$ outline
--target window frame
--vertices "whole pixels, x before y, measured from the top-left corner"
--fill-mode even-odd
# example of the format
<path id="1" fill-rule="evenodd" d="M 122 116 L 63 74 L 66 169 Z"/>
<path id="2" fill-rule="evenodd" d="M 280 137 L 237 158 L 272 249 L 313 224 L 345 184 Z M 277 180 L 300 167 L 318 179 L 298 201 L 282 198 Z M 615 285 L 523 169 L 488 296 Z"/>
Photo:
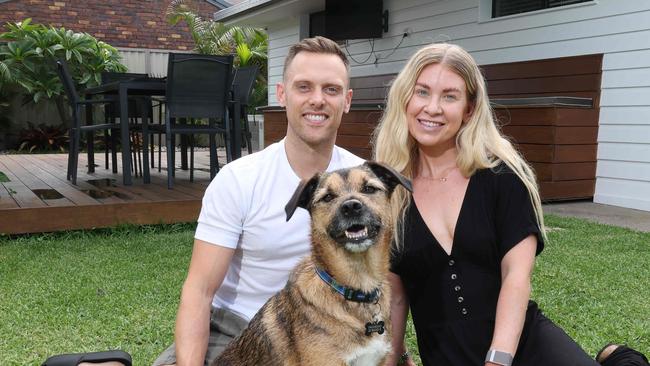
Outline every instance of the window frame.
<path id="1" fill-rule="evenodd" d="M 540 11 L 560 8 L 568 6 L 577 6 L 595 2 L 595 0 L 574 0 L 574 2 L 568 4 L 564 4 L 553 6 L 550 5 L 551 0 L 540 0 L 541 4 L 542 3 L 540 8 L 524 11 L 502 15 L 497 14 L 497 2 L 502 2 L 508 0 L 490 0 L 491 9 L 490 12 L 490 19 L 496 19 L 504 17 L 519 15 Z"/>

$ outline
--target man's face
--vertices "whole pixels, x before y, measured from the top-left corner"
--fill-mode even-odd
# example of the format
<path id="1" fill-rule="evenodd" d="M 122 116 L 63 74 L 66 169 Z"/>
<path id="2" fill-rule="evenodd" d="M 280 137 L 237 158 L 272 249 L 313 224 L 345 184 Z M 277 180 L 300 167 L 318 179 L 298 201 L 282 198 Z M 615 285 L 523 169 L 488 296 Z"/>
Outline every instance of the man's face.
<path id="1" fill-rule="evenodd" d="M 277 97 L 281 106 L 285 107 L 288 120 L 287 139 L 292 143 L 304 144 L 314 148 L 328 144 L 334 144 L 343 113 L 349 111 L 352 95 L 352 90 L 348 89 L 348 72 L 343 62 L 337 55 L 303 52 L 297 54 L 288 66 L 284 76 L 283 82 L 277 85 Z"/>

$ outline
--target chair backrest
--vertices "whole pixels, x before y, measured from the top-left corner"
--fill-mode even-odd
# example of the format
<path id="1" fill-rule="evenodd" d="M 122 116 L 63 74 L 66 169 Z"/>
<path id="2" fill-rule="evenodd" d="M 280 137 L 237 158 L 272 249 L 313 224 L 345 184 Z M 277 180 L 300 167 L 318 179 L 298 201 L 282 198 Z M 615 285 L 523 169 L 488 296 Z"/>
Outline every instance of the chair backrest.
<path id="1" fill-rule="evenodd" d="M 253 89 L 258 71 L 258 66 L 248 66 L 246 67 L 242 67 L 235 69 L 234 73 L 235 73 L 233 80 L 233 89 L 234 97 L 239 101 L 242 106 L 248 105 L 250 96 L 253 90 Z"/>
<path id="2" fill-rule="evenodd" d="M 78 103 L 79 99 L 73 80 L 66 62 L 62 59 L 56 60 L 57 72 L 69 101 L 70 105 L 74 108 L 77 103 Z"/>
<path id="3" fill-rule="evenodd" d="M 171 118 L 185 117 L 200 118 L 212 118 L 225 119 L 231 84 L 231 73 L 233 61 L 233 56 L 200 55 L 196 54 L 181 54 L 169 53 L 166 96 L 167 107 Z"/>

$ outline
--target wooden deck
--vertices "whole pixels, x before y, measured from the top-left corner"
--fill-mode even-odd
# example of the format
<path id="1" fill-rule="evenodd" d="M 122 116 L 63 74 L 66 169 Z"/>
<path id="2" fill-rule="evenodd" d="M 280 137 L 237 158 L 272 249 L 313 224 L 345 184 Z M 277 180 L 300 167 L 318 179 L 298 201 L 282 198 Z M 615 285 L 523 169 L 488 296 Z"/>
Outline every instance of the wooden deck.
<path id="1" fill-rule="evenodd" d="M 195 221 L 199 213 L 203 194 L 209 183 L 209 157 L 207 151 L 196 151 L 194 182 L 189 181 L 189 171 L 177 169 L 174 190 L 167 189 L 166 162 L 163 153 L 162 170 L 158 173 L 158 160 L 156 155 L 156 168 L 151 170 L 151 184 L 143 184 L 141 177 L 135 178 L 132 186 L 122 186 L 122 176 L 104 168 L 104 155 L 99 153 L 95 157 L 96 168 L 94 173 L 88 174 L 86 155 L 80 154 L 77 186 L 66 180 L 67 154 L 46 154 L 0 155 L 0 170 L 9 181 L 0 183 L 0 234 L 15 234 L 109 227 L 121 224 L 147 224 L 189 222 Z M 225 163 L 225 154 L 220 152 L 220 164 Z"/>

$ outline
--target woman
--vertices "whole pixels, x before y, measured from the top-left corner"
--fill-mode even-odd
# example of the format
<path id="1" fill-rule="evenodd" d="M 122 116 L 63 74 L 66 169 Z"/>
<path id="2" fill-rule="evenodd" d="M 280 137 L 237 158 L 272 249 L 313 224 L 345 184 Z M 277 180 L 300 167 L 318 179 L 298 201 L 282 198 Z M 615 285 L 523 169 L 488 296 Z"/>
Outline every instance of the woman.
<path id="1" fill-rule="evenodd" d="M 477 365 L 511 365 L 542 365 L 598 365 L 571 339 L 540 312 L 535 303 L 529 300 L 531 275 L 536 255 L 542 251 L 544 244 L 543 219 L 538 189 L 534 173 L 521 156 L 501 134 L 495 124 L 480 69 L 469 54 L 458 46 L 447 44 L 435 44 L 423 48 L 413 55 L 394 81 L 388 96 L 387 108 L 373 139 L 376 160 L 388 163 L 413 181 L 413 196 L 401 189 L 394 194 L 395 242 L 391 279 L 393 290 L 392 316 L 394 356 L 391 364 L 412 363 L 404 354 L 403 339 L 406 317 L 410 306 L 418 338 L 418 346 L 424 365 L 466 366 Z M 599 354 L 599 360 L 606 358 L 609 363 L 620 357 L 642 361 L 644 356 L 626 347 L 612 345 Z"/>

